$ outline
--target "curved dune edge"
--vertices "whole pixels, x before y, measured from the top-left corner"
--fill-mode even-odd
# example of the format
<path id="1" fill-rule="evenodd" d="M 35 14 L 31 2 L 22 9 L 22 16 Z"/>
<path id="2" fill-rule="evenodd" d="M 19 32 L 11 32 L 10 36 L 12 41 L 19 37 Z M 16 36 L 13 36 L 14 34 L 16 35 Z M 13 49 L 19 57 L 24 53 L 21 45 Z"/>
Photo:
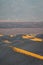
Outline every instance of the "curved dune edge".
<path id="1" fill-rule="evenodd" d="M 43 42 L 43 39 L 39 38 L 38 38 L 34 37 L 36 38 L 30 39 L 30 40 L 38 42 Z"/>
<path id="2" fill-rule="evenodd" d="M 8 40 L 3 40 L 4 43 L 9 43 L 7 44 L 11 43 L 13 43 Z"/>
<path id="3" fill-rule="evenodd" d="M 25 39 L 29 39 L 33 41 L 39 42 L 43 42 L 43 39 L 35 37 L 35 35 L 23 35 L 22 38 Z"/>
<path id="4" fill-rule="evenodd" d="M 2 34 L 0 34 L 0 37 L 5 36 Z"/>
<path id="5" fill-rule="evenodd" d="M 11 37 L 9 38 L 12 38 L 16 36 L 16 35 L 11 34 L 7 36 Z"/>
<path id="6" fill-rule="evenodd" d="M 31 56 L 38 59 L 43 60 L 43 56 L 42 56 L 38 54 L 33 53 L 22 49 L 11 46 L 9 47 L 11 47 L 13 51 L 23 54 L 28 55 L 26 56 Z"/>
<path id="7" fill-rule="evenodd" d="M 26 34 L 28 35 L 23 35 L 22 38 L 25 39 L 30 39 L 35 37 L 32 35 L 30 35 Z"/>

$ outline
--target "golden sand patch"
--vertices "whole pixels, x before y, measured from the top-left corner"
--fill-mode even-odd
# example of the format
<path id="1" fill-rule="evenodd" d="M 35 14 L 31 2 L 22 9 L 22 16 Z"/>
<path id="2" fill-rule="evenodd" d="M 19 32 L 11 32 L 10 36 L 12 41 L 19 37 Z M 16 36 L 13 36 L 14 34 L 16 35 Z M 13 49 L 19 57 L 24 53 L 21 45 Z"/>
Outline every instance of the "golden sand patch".
<path id="1" fill-rule="evenodd" d="M 9 41 L 9 40 L 5 40 L 2 42 L 7 43 L 13 43 Z"/>
<path id="2" fill-rule="evenodd" d="M 23 35 L 22 38 L 25 39 L 30 39 L 34 37 L 33 35 Z"/>
<path id="3" fill-rule="evenodd" d="M 30 35 L 26 34 L 28 35 L 23 35 L 22 38 L 25 39 L 29 39 L 33 41 L 42 42 L 43 40 L 43 39 L 35 37 L 37 35 L 35 34 L 28 34 Z"/>
<path id="4" fill-rule="evenodd" d="M 36 38 L 36 37 L 30 40 L 40 42 L 42 42 L 43 40 L 39 38 Z"/>
<path id="5" fill-rule="evenodd" d="M 30 36 L 34 36 L 34 37 L 38 34 L 29 34 Z"/>
<path id="6" fill-rule="evenodd" d="M 38 59 L 43 60 L 43 56 L 38 54 L 33 53 L 33 52 L 28 51 L 18 48 L 10 46 L 14 52 L 16 52 L 27 55 L 27 56 L 31 56 Z"/>
<path id="7" fill-rule="evenodd" d="M 2 34 L 0 34 L 0 37 L 5 36 Z"/>
<path id="8" fill-rule="evenodd" d="M 15 36 L 11 34 L 10 33 L 9 37 L 12 38 Z"/>

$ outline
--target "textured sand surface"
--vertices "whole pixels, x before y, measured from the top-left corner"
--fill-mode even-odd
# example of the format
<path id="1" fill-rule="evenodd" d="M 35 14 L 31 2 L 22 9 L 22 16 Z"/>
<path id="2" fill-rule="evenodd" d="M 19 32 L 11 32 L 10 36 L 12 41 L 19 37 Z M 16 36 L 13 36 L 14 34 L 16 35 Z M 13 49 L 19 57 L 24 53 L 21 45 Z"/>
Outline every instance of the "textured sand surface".
<path id="1" fill-rule="evenodd" d="M 10 37 L 6 35 L 5 35 L 1 37 L 0 38 L 0 65 L 43 65 L 43 60 L 42 60 L 29 56 L 19 53 L 16 52 L 11 49 L 13 48 L 10 48 L 10 46 L 19 48 L 32 52 L 36 53 L 43 56 L 43 42 L 36 42 L 29 39 L 24 39 L 23 40 L 22 35 L 18 35 L 13 37 Z M 6 40 L 9 40 L 7 42 L 3 42 Z M 8 43 L 8 42 L 12 42 L 13 43 Z"/>

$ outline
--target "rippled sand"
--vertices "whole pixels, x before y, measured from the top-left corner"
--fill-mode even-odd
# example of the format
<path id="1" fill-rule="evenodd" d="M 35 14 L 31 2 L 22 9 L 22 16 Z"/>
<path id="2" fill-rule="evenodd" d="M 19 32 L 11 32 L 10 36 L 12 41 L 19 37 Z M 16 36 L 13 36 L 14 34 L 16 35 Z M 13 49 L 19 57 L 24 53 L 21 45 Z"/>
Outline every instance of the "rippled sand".
<path id="1" fill-rule="evenodd" d="M 43 55 L 43 41 L 39 42 L 32 40 L 31 39 L 31 38 L 25 39 L 27 38 L 22 38 L 23 35 L 27 35 L 25 34 L 21 34 L 17 35 L 16 36 L 14 35 L 10 35 L 12 36 L 8 35 L 4 35 L 0 37 L 0 65 L 7 65 L 5 64 L 10 65 L 43 65 L 43 60 L 33 57 L 28 55 L 22 54 L 12 49 L 11 47 L 17 47 L 15 48 L 19 49 L 17 48 L 25 50 L 29 52 L 30 52 L 41 55 L 42 57 Z M 40 34 L 36 35 L 33 36 L 39 38 L 40 36 L 40 39 L 43 39 L 42 37 L 43 37 L 43 33 L 42 36 Z M 28 38 L 29 36 L 31 34 L 28 34 Z M 32 37 L 32 33 L 31 36 Z M 21 52 L 21 51 L 20 50 L 20 52 Z M 23 53 L 24 53 L 24 52 L 23 51 Z"/>

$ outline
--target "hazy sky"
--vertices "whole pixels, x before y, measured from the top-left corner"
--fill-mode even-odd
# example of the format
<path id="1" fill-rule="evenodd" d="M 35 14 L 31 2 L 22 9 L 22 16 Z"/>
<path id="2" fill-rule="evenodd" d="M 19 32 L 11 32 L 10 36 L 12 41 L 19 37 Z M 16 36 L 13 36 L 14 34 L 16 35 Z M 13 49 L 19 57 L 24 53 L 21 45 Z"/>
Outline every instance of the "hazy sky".
<path id="1" fill-rule="evenodd" d="M 0 0 L 0 20 L 18 20 L 16 21 L 20 20 L 24 20 L 27 21 L 25 20 L 30 21 L 43 21 L 43 0 Z"/>

